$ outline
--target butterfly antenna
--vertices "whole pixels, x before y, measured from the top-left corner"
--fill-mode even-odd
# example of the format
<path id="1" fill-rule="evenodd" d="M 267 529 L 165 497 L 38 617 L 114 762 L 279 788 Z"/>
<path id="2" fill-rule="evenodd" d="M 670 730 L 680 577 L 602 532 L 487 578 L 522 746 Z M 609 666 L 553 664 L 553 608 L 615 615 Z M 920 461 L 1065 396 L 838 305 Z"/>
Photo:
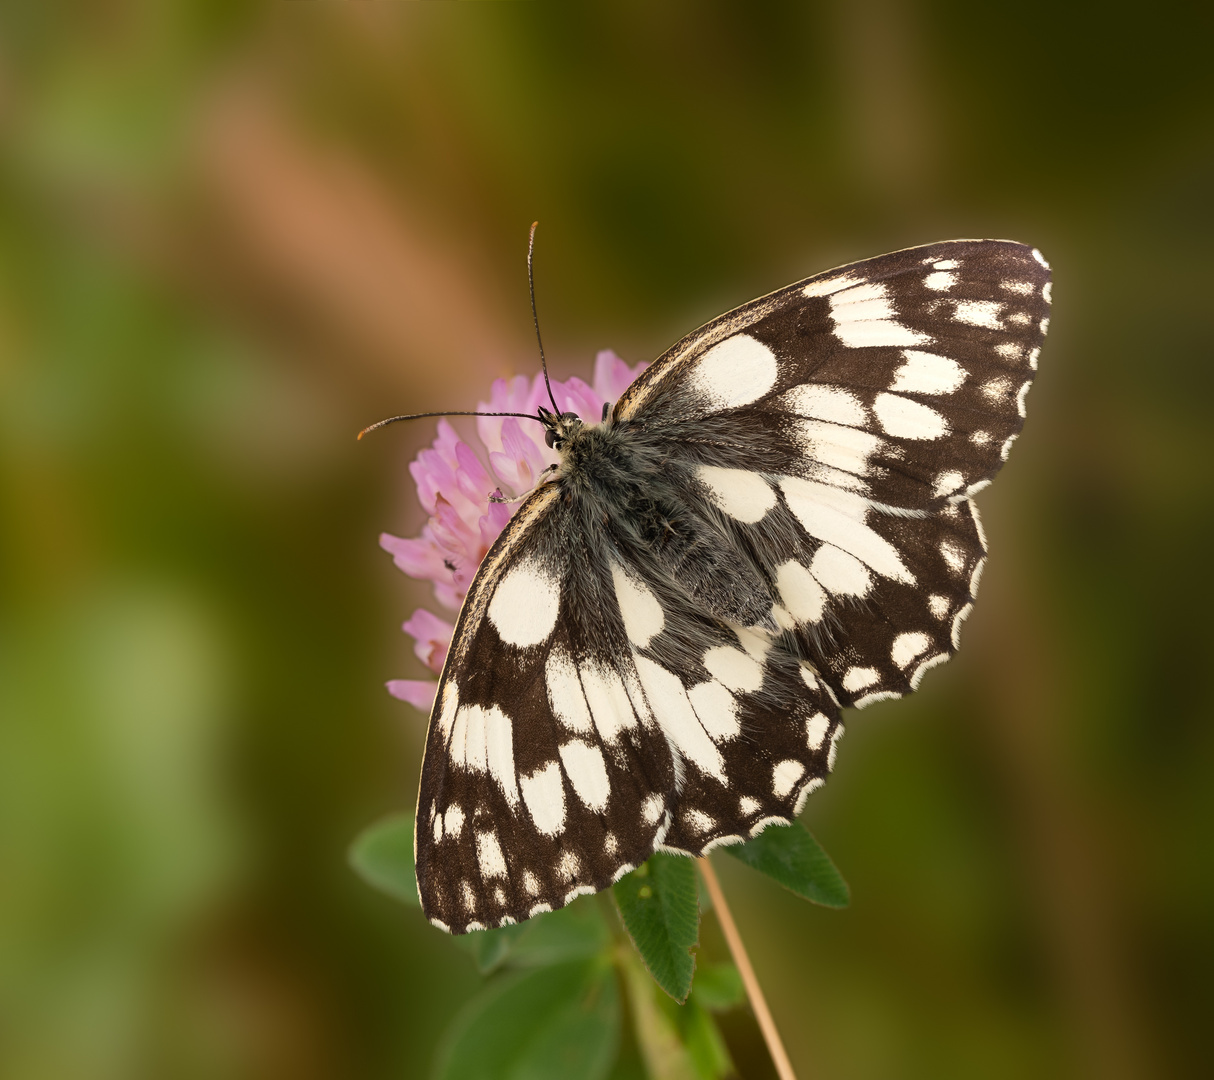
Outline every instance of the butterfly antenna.
<path id="1" fill-rule="evenodd" d="M 535 233 L 538 225 L 538 220 L 531 225 L 528 252 L 528 274 L 530 298 L 535 328 L 545 383 L 554 412 L 559 416 L 561 412 L 555 401 L 546 365 L 546 360 L 541 338 L 536 307 L 533 268 L 533 257 Z"/>
<path id="2" fill-rule="evenodd" d="M 516 417 L 524 418 L 536 421 L 541 420 L 538 416 L 513 412 L 445 411 L 395 416 L 385 419 L 368 426 L 358 433 L 359 440 L 368 433 L 396 422 L 423 418 L 455 416 Z"/>

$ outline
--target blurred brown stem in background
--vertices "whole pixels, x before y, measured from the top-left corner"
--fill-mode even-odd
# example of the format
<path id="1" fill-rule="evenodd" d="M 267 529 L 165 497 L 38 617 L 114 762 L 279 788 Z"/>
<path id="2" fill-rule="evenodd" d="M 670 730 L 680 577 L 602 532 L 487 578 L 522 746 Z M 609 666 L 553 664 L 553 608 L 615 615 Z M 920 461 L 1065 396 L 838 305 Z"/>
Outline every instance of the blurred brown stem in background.
<path id="1" fill-rule="evenodd" d="M 371 364 L 411 391 L 409 404 L 423 407 L 445 396 L 442 405 L 463 403 L 468 385 L 481 383 L 486 366 L 509 355 L 512 325 L 500 316 L 492 280 L 478 275 L 447 243 L 431 237 L 398 193 L 389 192 L 358 160 L 309 140 L 286 121 L 286 114 L 258 80 L 239 80 L 217 95 L 201 126 L 199 149 L 202 173 L 227 220 L 233 250 L 251 257 L 261 274 L 285 286 L 304 305 L 317 313 L 349 347 L 349 358 Z M 525 280 L 520 239 L 519 313 L 524 314 Z"/>

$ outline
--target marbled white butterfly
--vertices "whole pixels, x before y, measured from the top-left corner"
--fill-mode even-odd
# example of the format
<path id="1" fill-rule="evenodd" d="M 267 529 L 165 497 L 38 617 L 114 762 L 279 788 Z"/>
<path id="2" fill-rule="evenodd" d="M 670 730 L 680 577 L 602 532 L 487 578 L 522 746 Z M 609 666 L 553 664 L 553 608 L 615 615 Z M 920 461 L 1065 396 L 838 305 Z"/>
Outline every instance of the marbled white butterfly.
<path id="1" fill-rule="evenodd" d="M 972 496 L 993 479 L 1018 435 L 1048 322 L 1050 271 L 1040 252 L 1013 242 L 957 240 L 896 252 L 811 277 L 721 316 L 677 343 L 640 375 L 603 418 L 538 410 L 560 462 L 527 498 L 482 562 L 460 613 L 429 726 L 416 820 L 415 855 L 422 908 L 435 925 L 454 934 L 515 922 L 605 888 L 658 850 L 698 855 L 795 818 L 832 768 L 843 727 L 839 710 L 903 695 L 954 652 L 983 568 L 986 546 Z"/>

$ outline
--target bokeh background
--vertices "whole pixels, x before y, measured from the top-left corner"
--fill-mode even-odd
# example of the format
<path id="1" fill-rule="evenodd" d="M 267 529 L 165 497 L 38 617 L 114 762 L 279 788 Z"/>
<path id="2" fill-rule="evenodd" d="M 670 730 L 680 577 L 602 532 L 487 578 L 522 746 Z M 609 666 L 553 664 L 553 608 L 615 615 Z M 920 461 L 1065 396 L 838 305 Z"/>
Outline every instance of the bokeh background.
<path id="1" fill-rule="evenodd" d="M 805 817 L 850 881 L 855 901 L 844 913 L 810 907 L 729 859 L 719 869 L 795 1062 L 805 1078 L 1183 1077 L 1214 1073 L 1209 1027 L 1214 1010 L 1214 730 L 1209 703 L 1214 147 L 1210 5 L 863 0 L 785 6 L 671 2 L 560 5 L 108 0 L 3 6 L 0 21 L 0 1074 L 12 1080 L 425 1077 L 441 1029 L 481 983 L 469 959 L 411 911 L 371 892 L 345 866 L 347 841 L 375 815 L 413 804 L 425 718 L 383 691 L 385 679 L 423 675 L 398 624 L 429 597 L 376 546 L 381 529 L 412 536 L 423 522 L 405 466 L 434 430 L 426 422 L 355 444 L 362 425 L 402 410 L 469 408 L 495 376 L 535 370 L 524 266 L 527 226 L 539 218 L 538 303 L 555 372 L 586 375 L 600 347 L 638 362 L 727 307 L 843 261 L 952 236 L 1012 237 L 1039 245 L 1055 267 L 1054 316 L 1025 432 L 998 484 L 980 497 L 993 554 L 959 660 L 929 676 L 920 694 L 855 716 L 834 778 Z M 739 1048 L 743 1075 L 764 1076 L 761 1050 Z"/>

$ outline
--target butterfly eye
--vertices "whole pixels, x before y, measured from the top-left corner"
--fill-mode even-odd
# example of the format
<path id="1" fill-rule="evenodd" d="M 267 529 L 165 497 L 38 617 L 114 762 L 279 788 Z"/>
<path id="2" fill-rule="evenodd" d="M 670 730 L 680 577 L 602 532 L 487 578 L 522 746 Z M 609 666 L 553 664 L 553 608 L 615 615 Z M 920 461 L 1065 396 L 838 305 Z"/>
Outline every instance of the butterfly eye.
<path id="1" fill-rule="evenodd" d="M 549 448 L 553 448 L 556 441 L 556 435 L 554 431 L 550 429 L 545 431 L 545 442 Z"/>

